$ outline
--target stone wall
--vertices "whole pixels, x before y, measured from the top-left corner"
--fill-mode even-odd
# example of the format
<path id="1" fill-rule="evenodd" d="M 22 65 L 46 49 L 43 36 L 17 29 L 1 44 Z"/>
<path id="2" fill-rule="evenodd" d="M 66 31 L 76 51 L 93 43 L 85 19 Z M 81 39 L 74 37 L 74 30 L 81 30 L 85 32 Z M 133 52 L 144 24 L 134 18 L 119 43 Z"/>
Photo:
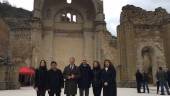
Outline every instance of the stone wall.
<path id="1" fill-rule="evenodd" d="M 167 28 L 163 28 L 164 24 L 166 18 L 170 16 L 166 11 L 166 10 L 160 7 L 155 9 L 155 11 L 147 11 L 141 8 L 133 6 L 134 5 L 127 5 L 122 8 L 122 12 L 120 18 L 120 24 L 118 27 L 118 44 L 119 52 L 120 56 L 119 57 L 121 68 L 121 80 L 127 80 L 131 81 L 135 80 L 135 75 L 134 75 L 137 69 L 141 70 L 148 71 L 147 68 L 151 68 L 153 70 L 150 72 L 151 78 L 155 84 L 156 81 L 155 76 L 158 67 L 160 66 L 164 68 L 165 68 L 170 64 L 167 64 L 166 59 L 167 59 L 166 54 L 169 51 L 165 52 L 167 48 L 165 46 L 168 44 L 163 42 L 166 38 L 164 36 L 169 33 L 169 29 L 167 25 L 165 27 Z M 150 56 L 148 60 L 150 61 L 144 61 L 147 60 L 143 57 L 143 53 L 142 53 L 145 48 L 149 48 L 148 49 Z M 147 63 L 145 62 L 151 62 L 149 63 L 145 64 Z"/>

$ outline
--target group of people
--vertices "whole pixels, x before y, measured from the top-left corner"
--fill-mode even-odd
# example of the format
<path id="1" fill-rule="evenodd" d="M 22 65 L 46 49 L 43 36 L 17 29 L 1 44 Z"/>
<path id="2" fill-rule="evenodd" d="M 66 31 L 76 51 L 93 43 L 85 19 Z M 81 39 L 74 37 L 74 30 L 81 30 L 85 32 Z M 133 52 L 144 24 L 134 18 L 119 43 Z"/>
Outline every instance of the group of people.
<path id="1" fill-rule="evenodd" d="M 75 65 L 75 58 L 73 57 L 72 56 L 69 60 L 69 65 L 65 67 L 63 72 L 58 68 L 57 67 L 57 62 L 53 61 L 51 63 L 51 67 L 48 71 L 47 67 L 46 62 L 45 60 L 41 60 L 39 68 L 36 70 L 35 79 L 35 83 L 34 87 L 37 92 L 37 96 L 45 96 L 46 92 L 50 93 L 49 94 L 49 96 L 55 96 L 53 95 L 60 96 L 61 96 L 61 91 L 63 87 L 64 89 L 64 94 L 66 94 L 66 96 L 76 96 L 78 88 L 79 88 L 79 92 L 80 96 L 89 96 L 89 90 L 92 85 L 92 87 L 94 96 L 101 96 L 102 88 L 103 90 L 103 96 L 117 96 L 116 76 L 116 71 L 113 65 L 110 60 L 105 60 L 104 63 L 104 68 L 101 68 L 100 64 L 98 61 L 94 61 L 93 63 L 93 67 L 91 69 L 91 67 L 87 62 L 86 60 L 83 60 L 81 64 L 78 66 Z"/>
<path id="2" fill-rule="evenodd" d="M 165 92 L 164 87 L 166 90 L 168 95 L 170 95 L 169 89 L 170 87 L 170 72 L 169 70 L 165 70 L 161 67 L 159 67 L 157 72 L 156 75 L 157 83 L 156 81 L 157 89 L 157 94 L 159 94 L 159 90 L 161 86 L 161 91 L 160 95 L 165 95 Z M 137 88 L 137 92 L 140 93 L 145 93 L 146 88 L 148 93 L 149 93 L 149 89 L 148 84 L 149 80 L 148 73 L 144 72 L 145 71 L 141 72 L 140 70 L 137 70 L 136 75 Z M 141 88 L 143 87 L 143 92 L 141 92 Z"/>

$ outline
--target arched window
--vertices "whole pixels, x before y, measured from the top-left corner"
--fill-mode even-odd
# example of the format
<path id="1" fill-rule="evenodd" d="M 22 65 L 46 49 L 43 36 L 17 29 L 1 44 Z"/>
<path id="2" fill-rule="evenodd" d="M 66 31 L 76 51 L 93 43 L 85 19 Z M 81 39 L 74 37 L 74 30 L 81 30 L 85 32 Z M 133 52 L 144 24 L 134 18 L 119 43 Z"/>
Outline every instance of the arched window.
<path id="1" fill-rule="evenodd" d="M 67 13 L 67 18 L 68 20 L 66 21 L 71 22 L 72 21 L 72 17 L 71 13 Z"/>
<path id="2" fill-rule="evenodd" d="M 72 20 L 73 22 L 77 22 L 77 16 L 75 15 L 73 15 Z"/>
<path id="3" fill-rule="evenodd" d="M 73 14 L 68 12 L 69 13 L 65 13 L 61 14 L 61 21 L 64 22 L 71 22 L 76 23 L 77 21 L 77 15 Z"/>

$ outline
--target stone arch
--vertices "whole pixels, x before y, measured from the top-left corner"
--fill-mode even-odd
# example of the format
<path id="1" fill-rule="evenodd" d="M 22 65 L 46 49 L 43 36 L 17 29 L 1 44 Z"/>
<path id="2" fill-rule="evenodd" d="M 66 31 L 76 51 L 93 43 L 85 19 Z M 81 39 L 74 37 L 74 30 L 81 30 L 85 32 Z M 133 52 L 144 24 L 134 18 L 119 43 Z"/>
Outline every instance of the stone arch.
<path id="1" fill-rule="evenodd" d="M 98 7 L 103 7 L 103 6 L 99 6 L 99 4 L 98 3 L 99 1 L 96 1 L 96 0 L 89 0 L 92 3 L 93 7 L 96 14 L 98 13 L 98 9 L 99 9 Z M 42 10 L 46 3 L 45 3 L 45 0 L 41 0 L 41 2 L 38 2 L 43 4 L 37 4 L 37 5 L 34 5 L 34 8 L 37 8 L 38 10 Z M 35 7 L 37 6 L 40 7 L 40 8 Z M 100 2 L 102 2 L 101 0 Z M 38 1 L 38 0 L 37 0 Z M 40 0 L 39 1 L 40 1 Z M 35 2 L 35 1 L 34 1 Z M 39 6 L 38 6 L 39 5 Z M 41 6 L 40 6 L 41 5 Z M 35 9 L 34 10 L 35 10 Z"/>
<path id="2" fill-rule="evenodd" d="M 155 69 L 152 67 L 156 65 L 154 64 L 153 64 L 155 57 L 154 50 L 155 49 L 150 46 L 144 46 L 141 51 L 142 58 L 143 62 L 143 72 L 144 70 L 147 74 L 148 72 L 149 82 L 149 83 L 153 83 L 154 79 L 153 78 L 154 75 L 155 77 L 154 73 L 153 69 Z"/>

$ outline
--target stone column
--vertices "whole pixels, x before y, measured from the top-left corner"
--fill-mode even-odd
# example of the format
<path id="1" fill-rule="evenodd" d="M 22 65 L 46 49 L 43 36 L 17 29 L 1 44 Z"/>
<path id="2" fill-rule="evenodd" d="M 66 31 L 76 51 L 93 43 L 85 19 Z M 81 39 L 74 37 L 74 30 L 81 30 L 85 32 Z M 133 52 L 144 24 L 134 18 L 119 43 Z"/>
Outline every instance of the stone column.
<path id="1" fill-rule="evenodd" d="M 34 0 L 34 6 L 33 17 L 36 18 L 41 18 L 41 14 L 44 3 L 44 0 Z"/>
<path id="2" fill-rule="evenodd" d="M 33 50 L 32 57 L 32 64 L 34 67 L 38 67 L 39 63 L 40 60 L 42 55 L 41 52 L 41 46 L 42 34 L 41 30 L 42 32 L 41 28 L 41 24 L 39 19 L 33 19 L 32 22 L 32 31 L 31 35 L 32 47 L 32 52 Z"/>
<path id="3" fill-rule="evenodd" d="M 102 41 L 103 37 L 103 32 L 106 32 L 106 24 L 104 19 L 105 19 L 104 13 L 101 12 L 96 15 L 95 24 L 95 59 L 99 61 L 103 61 L 102 58 L 103 60 L 102 55 L 102 43 L 103 39 Z"/>
<path id="4" fill-rule="evenodd" d="M 94 59 L 94 54 L 93 56 L 94 52 L 94 49 L 93 44 L 94 46 L 93 37 L 94 33 L 89 29 L 85 29 L 83 33 L 84 37 L 84 45 L 83 43 L 84 49 L 84 53 L 83 51 L 84 57 L 82 58 L 86 59 L 89 63 L 93 63 L 92 62 Z"/>
<path id="5" fill-rule="evenodd" d="M 121 66 L 120 79 L 121 79 L 120 86 L 132 87 L 136 84 L 134 84 L 135 76 L 134 77 L 136 70 L 136 57 L 135 44 L 135 40 L 134 33 L 133 24 L 129 22 L 125 22 L 119 26 L 118 27 L 118 43 L 119 57 L 119 59 L 120 57 L 119 62 Z"/>
<path id="6" fill-rule="evenodd" d="M 162 27 L 163 34 L 164 42 L 165 54 L 167 66 L 170 70 L 170 50 L 169 52 L 170 46 L 170 42 L 169 44 L 170 40 L 170 17 L 168 18 L 164 21 L 164 25 Z"/>
<path id="7" fill-rule="evenodd" d="M 44 59 L 47 60 L 48 64 L 52 63 L 50 62 L 53 61 L 55 57 L 54 58 L 54 54 L 53 51 L 54 53 L 53 49 L 55 49 L 53 45 L 54 45 L 54 33 L 52 29 L 48 29 L 50 30 L 43 30 L 45 31 L 45 35 L 42 41 L 42 45 L 43 49 L 42 48 L 43 52 L 42 50 L 43 55 L 42 53 Z M 47 66 L 50 67 L 50 65 Z"/>

